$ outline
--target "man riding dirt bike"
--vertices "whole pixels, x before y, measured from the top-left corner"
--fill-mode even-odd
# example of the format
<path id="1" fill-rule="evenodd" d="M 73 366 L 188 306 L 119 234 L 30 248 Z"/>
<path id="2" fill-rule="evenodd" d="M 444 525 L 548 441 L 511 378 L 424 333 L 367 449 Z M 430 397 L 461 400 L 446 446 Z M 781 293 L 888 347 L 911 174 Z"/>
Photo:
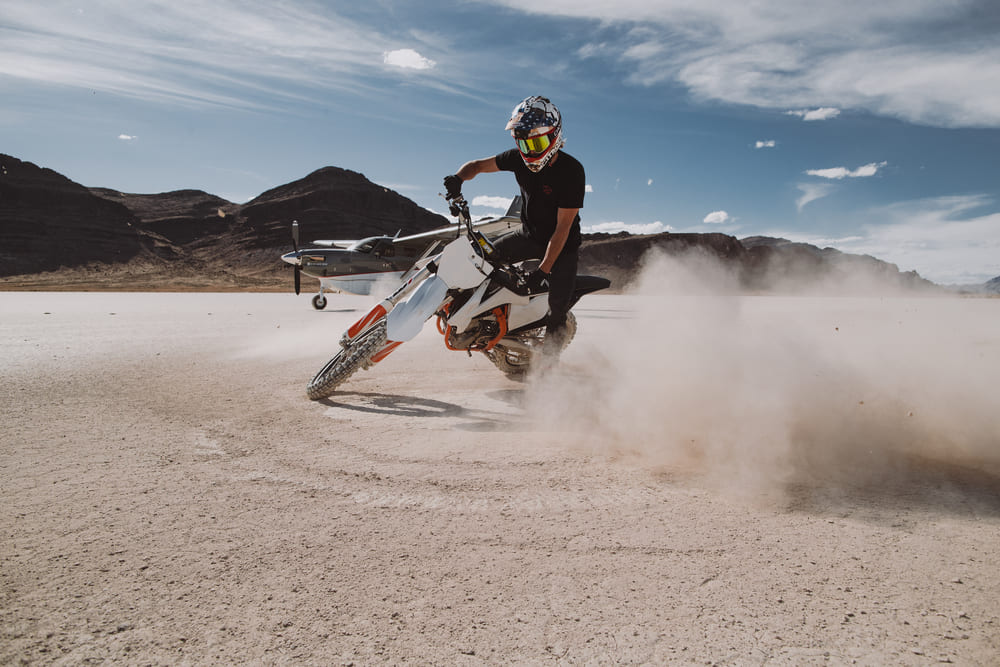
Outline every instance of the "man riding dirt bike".
<path id="1" fill-rule="evenodd" d="M 490 158 L 466 162 L 457 173 L 444 178 L 452 215 L 459 217 L 460 237 L 446 246 L 440 254 L 414 265 L 409 279 L 344 334 L 341 351 L 314 377 L 306 392 L 313 400 L 326 397 L 359 368 L 377 363 L 403 342 L 416 336 L 427 319 L 436 314 L 448 350 L 481 351 L 508 377 L 522 380 L 540 352 L 550 366 L 575 335 L 576 321 L 569 311 L 582 295 L 610 286 L 609 280 L 576 274 L 581 237 L 579 211 L 583 204 L 585 177 L 583 167 L 576 159 L 560 150 L 564 143 L 560 111 L 546 98 L 536 96 L 527 98 L 515 107 L 506 126 L 518 147 Z M 502 170 L 514 172 L 522 194 L 521 230 L 502 237 L 495 244 L 474 229 L 461 191 L 462 183 L 478 175 Z M 538 268 L 528 274 L 515 264 L 528 259 L 541 259 Z"/>
<path id="2" fill-rule="evenodd" d="M 520 188 L 523 204 L 521 210 L 522 230 L 501 238 L 496 244 L 497 253 L 504 261 L 515 263 L 530 259 L 542 260 L 530 277 L 530 283 L 534 288 L 547 283 L 549 291 L 549 314 L 544 351 L 552 364 L 564 346 L 561 339 L 567 334 L 566 323 L 576 277 L 581 236 L 579 210 L 583 205 L 585 189 L 585 172 L 580 162 L 562 150 L 565 141 L 560 111 L 548 98 L 532 95 L 515 106 L 505 129 L 510 131 L 517 147 L 491 157 L 467 162 L 453 175 L 444 178 L 444 182 L 449 198 L 460 194 L 463 182 L 483 173 L 502 171 L 513 172 Z"/>
<path id="3" fill-rule="evenodd" d="M 416 337 L 427 320 L 436 315 L 438 330 L 443 336 L 446 347 L 451 350 L 483 353 L 502 373 L 515 380 L 523 380 L 546 341 L 545 329 L 548 323 L 549 294 L 543 286 L 529 284 L 530 275 L 520 267 L 500 261 L 493 243 L 472 225 L 466 200 L 460 195 L 450 200 L 451 212 L 459 218 L 459 235 L 438 253 L 419 260 L 397 289 L 351 326 L 340 339 L 341 349 L 316 375 L 307 387 L 307 395 L 314 400 L 328 397 L 359 368 L 368 368 L 382 360 L 402 343 Z M 577 276 L 568 306 L 572 306 L 585 294 L 609 287 L 611 282 L 601 277 Z M 576 331 L 576 318 L 568 312 L 559 351 L 569 343 Z"/>

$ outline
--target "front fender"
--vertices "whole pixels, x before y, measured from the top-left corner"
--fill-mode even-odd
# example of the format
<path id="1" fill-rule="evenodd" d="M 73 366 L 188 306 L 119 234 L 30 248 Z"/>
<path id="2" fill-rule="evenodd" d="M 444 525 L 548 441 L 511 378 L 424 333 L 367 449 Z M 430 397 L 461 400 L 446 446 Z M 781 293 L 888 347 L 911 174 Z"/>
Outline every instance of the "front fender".
<path id="1" fill-rule="evenodd" d="M 446 297 L 448 286 L 441 279 L 434 275 L 423 282 L 414 292 L 407 301 L 398 304 L 387 314 L 387 338 L 391 341 L 402 342 L 411 340 L 419 334 L 424 324 L 437 310 Z"/>

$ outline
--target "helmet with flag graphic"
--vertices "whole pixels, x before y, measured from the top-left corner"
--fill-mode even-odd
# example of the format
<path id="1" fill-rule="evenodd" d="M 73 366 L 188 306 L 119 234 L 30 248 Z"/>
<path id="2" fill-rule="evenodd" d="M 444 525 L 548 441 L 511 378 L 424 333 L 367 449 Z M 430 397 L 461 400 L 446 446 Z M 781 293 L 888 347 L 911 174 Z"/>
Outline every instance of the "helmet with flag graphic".
<path id="1" fill-rule="evenodd" d="M 532 96 L 525 99 L 514 108 L 505 129 L 509 130 L 528 169 L 534 172 L 540 171 L 563 145 L 562 125 L 560 112 L 550 100 L 541 96 Z"/>

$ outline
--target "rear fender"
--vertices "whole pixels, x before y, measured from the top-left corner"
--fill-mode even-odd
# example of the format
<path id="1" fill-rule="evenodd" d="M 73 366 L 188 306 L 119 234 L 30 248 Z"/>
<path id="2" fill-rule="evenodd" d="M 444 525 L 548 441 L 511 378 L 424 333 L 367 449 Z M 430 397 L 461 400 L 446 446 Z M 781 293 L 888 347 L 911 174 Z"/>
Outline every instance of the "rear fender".
<path id="1" fill-rule="evenodd" d="M 584 275 L 577 275 L 575 284 L 574 296 L 578 299 L 584 295 L 611 287 L 611 281 L 603 277 Z"/>

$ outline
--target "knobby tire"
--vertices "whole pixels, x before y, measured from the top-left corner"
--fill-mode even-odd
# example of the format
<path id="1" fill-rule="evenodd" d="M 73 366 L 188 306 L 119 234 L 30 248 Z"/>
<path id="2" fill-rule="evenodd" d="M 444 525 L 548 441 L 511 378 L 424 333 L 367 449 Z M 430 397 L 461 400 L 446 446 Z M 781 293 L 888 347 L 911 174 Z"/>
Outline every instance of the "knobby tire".
<path id="1" fill-rule="evenodd" d="M 367 331 L 360 335 L 346 347 L 342 348 L 316 375 L 307 386 L 307 394 L 310 399 L 317 400 L 330 396 L 336 389 L 359 369 L 368 365 L 372 356 L 376 354 L 385 344 L 387 339 L 386 321 L 384 317 Z"/>
<path id="2" fill-rule="evenodd" d="M 525 353 L 506 348 L 501 342 L 490 351 L 485 354 L 495 366 L 508 378 L 515 381 L 524 381 L 529 373 L 535 354 L 542 354 L 540 349 Z M 577 320 L 571 311 L 567 314 L 566 335 L 560 353 L 566 348 L 575 336 L 577 329 Z M 525 336 L 534 336 L 537 330 L 525 332 Z"/>

